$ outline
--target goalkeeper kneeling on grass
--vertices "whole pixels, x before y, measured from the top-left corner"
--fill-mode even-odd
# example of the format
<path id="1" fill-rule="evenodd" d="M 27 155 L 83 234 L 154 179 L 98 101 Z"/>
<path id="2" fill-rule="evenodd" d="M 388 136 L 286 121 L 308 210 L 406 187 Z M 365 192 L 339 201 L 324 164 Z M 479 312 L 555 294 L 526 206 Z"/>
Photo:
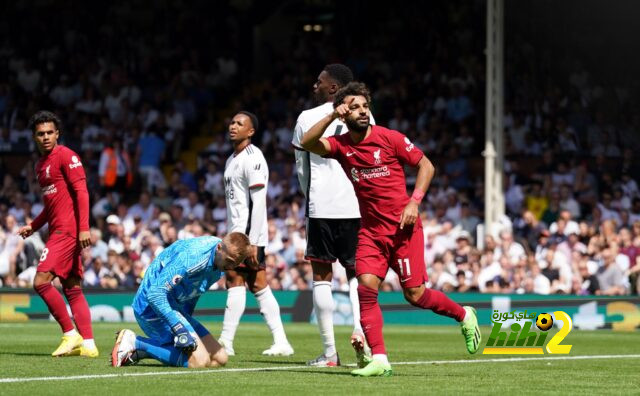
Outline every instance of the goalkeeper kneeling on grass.
<path id="1" fill-rule="evenodd" d="M 170 366 L 197 368 L 222 366 L 226 364 L 228 357 L 225 351 L 205 327 L 192 317 L 195 306 L 200 296 L 206 292 L 212 284 L 218 281 L 225 270 L 233 269 L 246 258 L 251 243 L 245 234 L 233 231 L 222 239 L 211 236 L 206 236 L 175 242 L 160 253 L 147 269 L 145 275 L 133 301 L 133 308 L 137 322 L 148 338 L 140 336 L 127 328 L 118 332 L 111 356 L 111 365 L 117 367 L 135 364 L 141 359 L 152 358 Z"/>

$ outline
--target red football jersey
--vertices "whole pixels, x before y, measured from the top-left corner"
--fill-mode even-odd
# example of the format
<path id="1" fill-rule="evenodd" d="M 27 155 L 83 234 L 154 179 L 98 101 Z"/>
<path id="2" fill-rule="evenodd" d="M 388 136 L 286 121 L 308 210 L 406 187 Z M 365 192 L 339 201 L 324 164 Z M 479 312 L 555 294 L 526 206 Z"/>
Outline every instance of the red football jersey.
<path id="1" fill-rule="evenodd" d="M 415 147 L 406 136 L 399 132 L 378 126 L 372 126 L 370 135 L 360 143 L 356 144 L 351 140 L 350 133 L 329 137 L 330 152 L 326 157 L 337 159 L 352 182 L 359 204 L 362 220 L 362 227 L 375 234 L 382 235 L 392 235 L 397 232 L 401 215 L 410 198 L 406 190 L 406 183 L 403 165 L 416 166 L 424 155 L 421 150 Z"/>
<path id="2" fill-rule="evenodd" d="M 41 227 L 46 221 L 49 225 L 49 233 L 66 233 L 76 237 L 79 231 L 89 231 L 88 193 L 86 187 L 86 175 L 78 155 L 65 146 L 57 145 L 48 155 L 42 156 L 36 165 L 36 176 L 42 190 L 44 206 L 43 213 L 36 218 L 32 224 L 34 231 Z"/>

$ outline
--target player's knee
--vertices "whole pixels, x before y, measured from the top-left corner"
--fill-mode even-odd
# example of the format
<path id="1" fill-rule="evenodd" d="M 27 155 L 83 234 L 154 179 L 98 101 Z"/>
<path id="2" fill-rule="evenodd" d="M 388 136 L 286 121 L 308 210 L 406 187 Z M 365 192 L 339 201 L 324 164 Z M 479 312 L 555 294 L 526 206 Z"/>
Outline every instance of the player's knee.
<path id="1" fill-rule="evenodd" d="M 249 290 L 254 294 L 264 289 L 268 286 L 266 279 L 257 279 L 253 282 L 248 282 Z"/>
<path id="2" fill-rule="evenodd" d="M 418 302 L 421 298 L 424 292 L 426 292 L 426 289 L 415 287 L 417 288 L 408 288 L 403 290 L 403 293 L 406 300 L 411 304 L 415 306 L 419 306 Z"/>
<path id="3" fill-rule="evenodd" d="M 34 289 L 36 289 L 41 286 L 45 284 L 50 283 L 53 279 L 54 278 L 47 275 L 49 274 L 45 273 L 37 273 L 34 279 L 33 284 Z"/>
<path id="4" fill-rule="evenodd" d="M 210 361 L 209 356 L 206 354 L 200 355 L 202 354 L 192 354 L 191 358 L 189 359 L 188 366 L 190 368 L 202 368 L 209 367 Z"/>
<path id="5" fill-rule="evenodd" d="M 209 367 L 220 367 L 225 366 L 228 361 L 228 356 L 224 348 L 222 348 L 217 352 L 211 356 L 209 364 Z"/>
<path id="6" fill-rule="evenodd" d="M 244 279 L 240 277 L 238 277 L 231 279 L 227 279 L 226 283 L 225 281 L 226 287 L 228 289 L 234 287 L 240 287 L 245 285 Z"/>

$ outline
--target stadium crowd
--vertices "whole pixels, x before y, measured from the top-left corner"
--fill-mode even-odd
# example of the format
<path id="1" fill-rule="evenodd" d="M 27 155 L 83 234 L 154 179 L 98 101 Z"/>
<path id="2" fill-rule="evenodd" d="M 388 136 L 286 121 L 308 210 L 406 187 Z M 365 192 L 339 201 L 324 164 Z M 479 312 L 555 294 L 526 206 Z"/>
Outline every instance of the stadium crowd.
<path id="1" fill-rule="evenodd" d="M 507 59 L 515 66 L 506 70 L 505 137 L 505 196 L 507 213 L 498 232 L 484 236 L 477 233 L 484 205 L 481 159 L 483 136 L 484 88 L 483 43 L 475 39 L 484 29 L 475 14 L 475 4 L 434 5 L 438 10 L 410 29 L 398 22 L 412 7 L 385 11 L 385 22 L 362 47 L 348 52 L 335 45 L 333 36 L 301 33 L 283 49 L 260 44 L 264 78 L 247 79 L 240 58 L 231 51 L 240 33 L 240 18 L 229 10 L 217 25 L 195 26 L 188 21 L 199 9 L 179 10 L 181 24 L 157 26 L 144 13 L 129 13 L 121 3 L 106 10 L 122 19 L 119 25 L 99 24 L 90 36 L 80 25 L 55 38 L 34 30 L 15 42 L 10 34 L 0 48 L 0 147 L 33 151 L 32 134 L 25 125 L 29 116 L 41 107 L 55 111 L 64 119 L 62 142 L 81 155 L 91 195 L 91 247 L 84 250 L 85 288 L 136 288 L 152 258 L 173 241 L 205 234 L 225 234 L 224 163 L 231 151 L 223 118 L 243 108 L 257 112 L 262 127 L 253 140 L 264 151 L 271 172 L 268 186 L 269 236 L 266 260 L 270 287 L 275 290 L 310 290 L 312 267 L 305 257 L 305 199 L 298 186 L 290 143 L 297 114 L 311 106 L 310 91 L 320 68 L 329 60 L 342 60 L 373 89 L 373 113 L 378 123 L 403 132 L 435 163 L 438 172 L 421 207 L 430 287 L 445 291 L 499 293 L 638 294 L 640 287 L 640 192 L 637 184 L 640 173 L 633 154 L 639 147 L 640 117 L 630 111 L 638 102 L 637 91 L 602 82 L 586 63 L 558 56 L 559 67 L 551 73 L 541 64 L 525 60 L 546 57 L 527 40 L 507 48 Z M 5 156 L 0 157 L 0 280 L 5 287 L 30 287 L 47 231 L 22 240 L 15 231 L 42 210 L 41 195 L 33 171 L 37 155 L 24 154 L 30 158 L 20 172 L 10 172 Z M 179 159 L 180 149 L 202 130 L 215 140 L 203 149 L 195 172 Z M 20 42 L 43 41 L 35 55 L 18 52 Z M 407 30 L 426 38 L 418 52 L 404 38 Z M 345 273 L 335 266 L 334 289 L 348 290 Z M 401 290 L 396 276 L 391 272 L 382 287 L 386 290 Z M 130 26 L 155 26 L 144 36 L 130 34 Z M 105 45 L 98 52 L 88 44 L 97 40 Z M 388 58 L 387 48 L 397 48 L 398 58 Z M 220 31 L 230 40 L 218 40 Z M 24 24 L 46 29 L 41 23 Z"/>

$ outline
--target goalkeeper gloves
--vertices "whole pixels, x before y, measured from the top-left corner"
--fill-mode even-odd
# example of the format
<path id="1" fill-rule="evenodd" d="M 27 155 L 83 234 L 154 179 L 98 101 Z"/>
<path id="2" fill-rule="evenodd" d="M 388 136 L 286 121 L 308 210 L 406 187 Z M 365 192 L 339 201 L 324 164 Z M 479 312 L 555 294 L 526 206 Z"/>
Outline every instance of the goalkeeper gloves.
<path id="1" fill-rule="evenodd" d="M 174 334 L 174 347 L 181 349 L 186 352 L 194 351 L 197 347 L 197 341 L 189 331 L 180 323 L 177 324 L 171 327 Z"/>

